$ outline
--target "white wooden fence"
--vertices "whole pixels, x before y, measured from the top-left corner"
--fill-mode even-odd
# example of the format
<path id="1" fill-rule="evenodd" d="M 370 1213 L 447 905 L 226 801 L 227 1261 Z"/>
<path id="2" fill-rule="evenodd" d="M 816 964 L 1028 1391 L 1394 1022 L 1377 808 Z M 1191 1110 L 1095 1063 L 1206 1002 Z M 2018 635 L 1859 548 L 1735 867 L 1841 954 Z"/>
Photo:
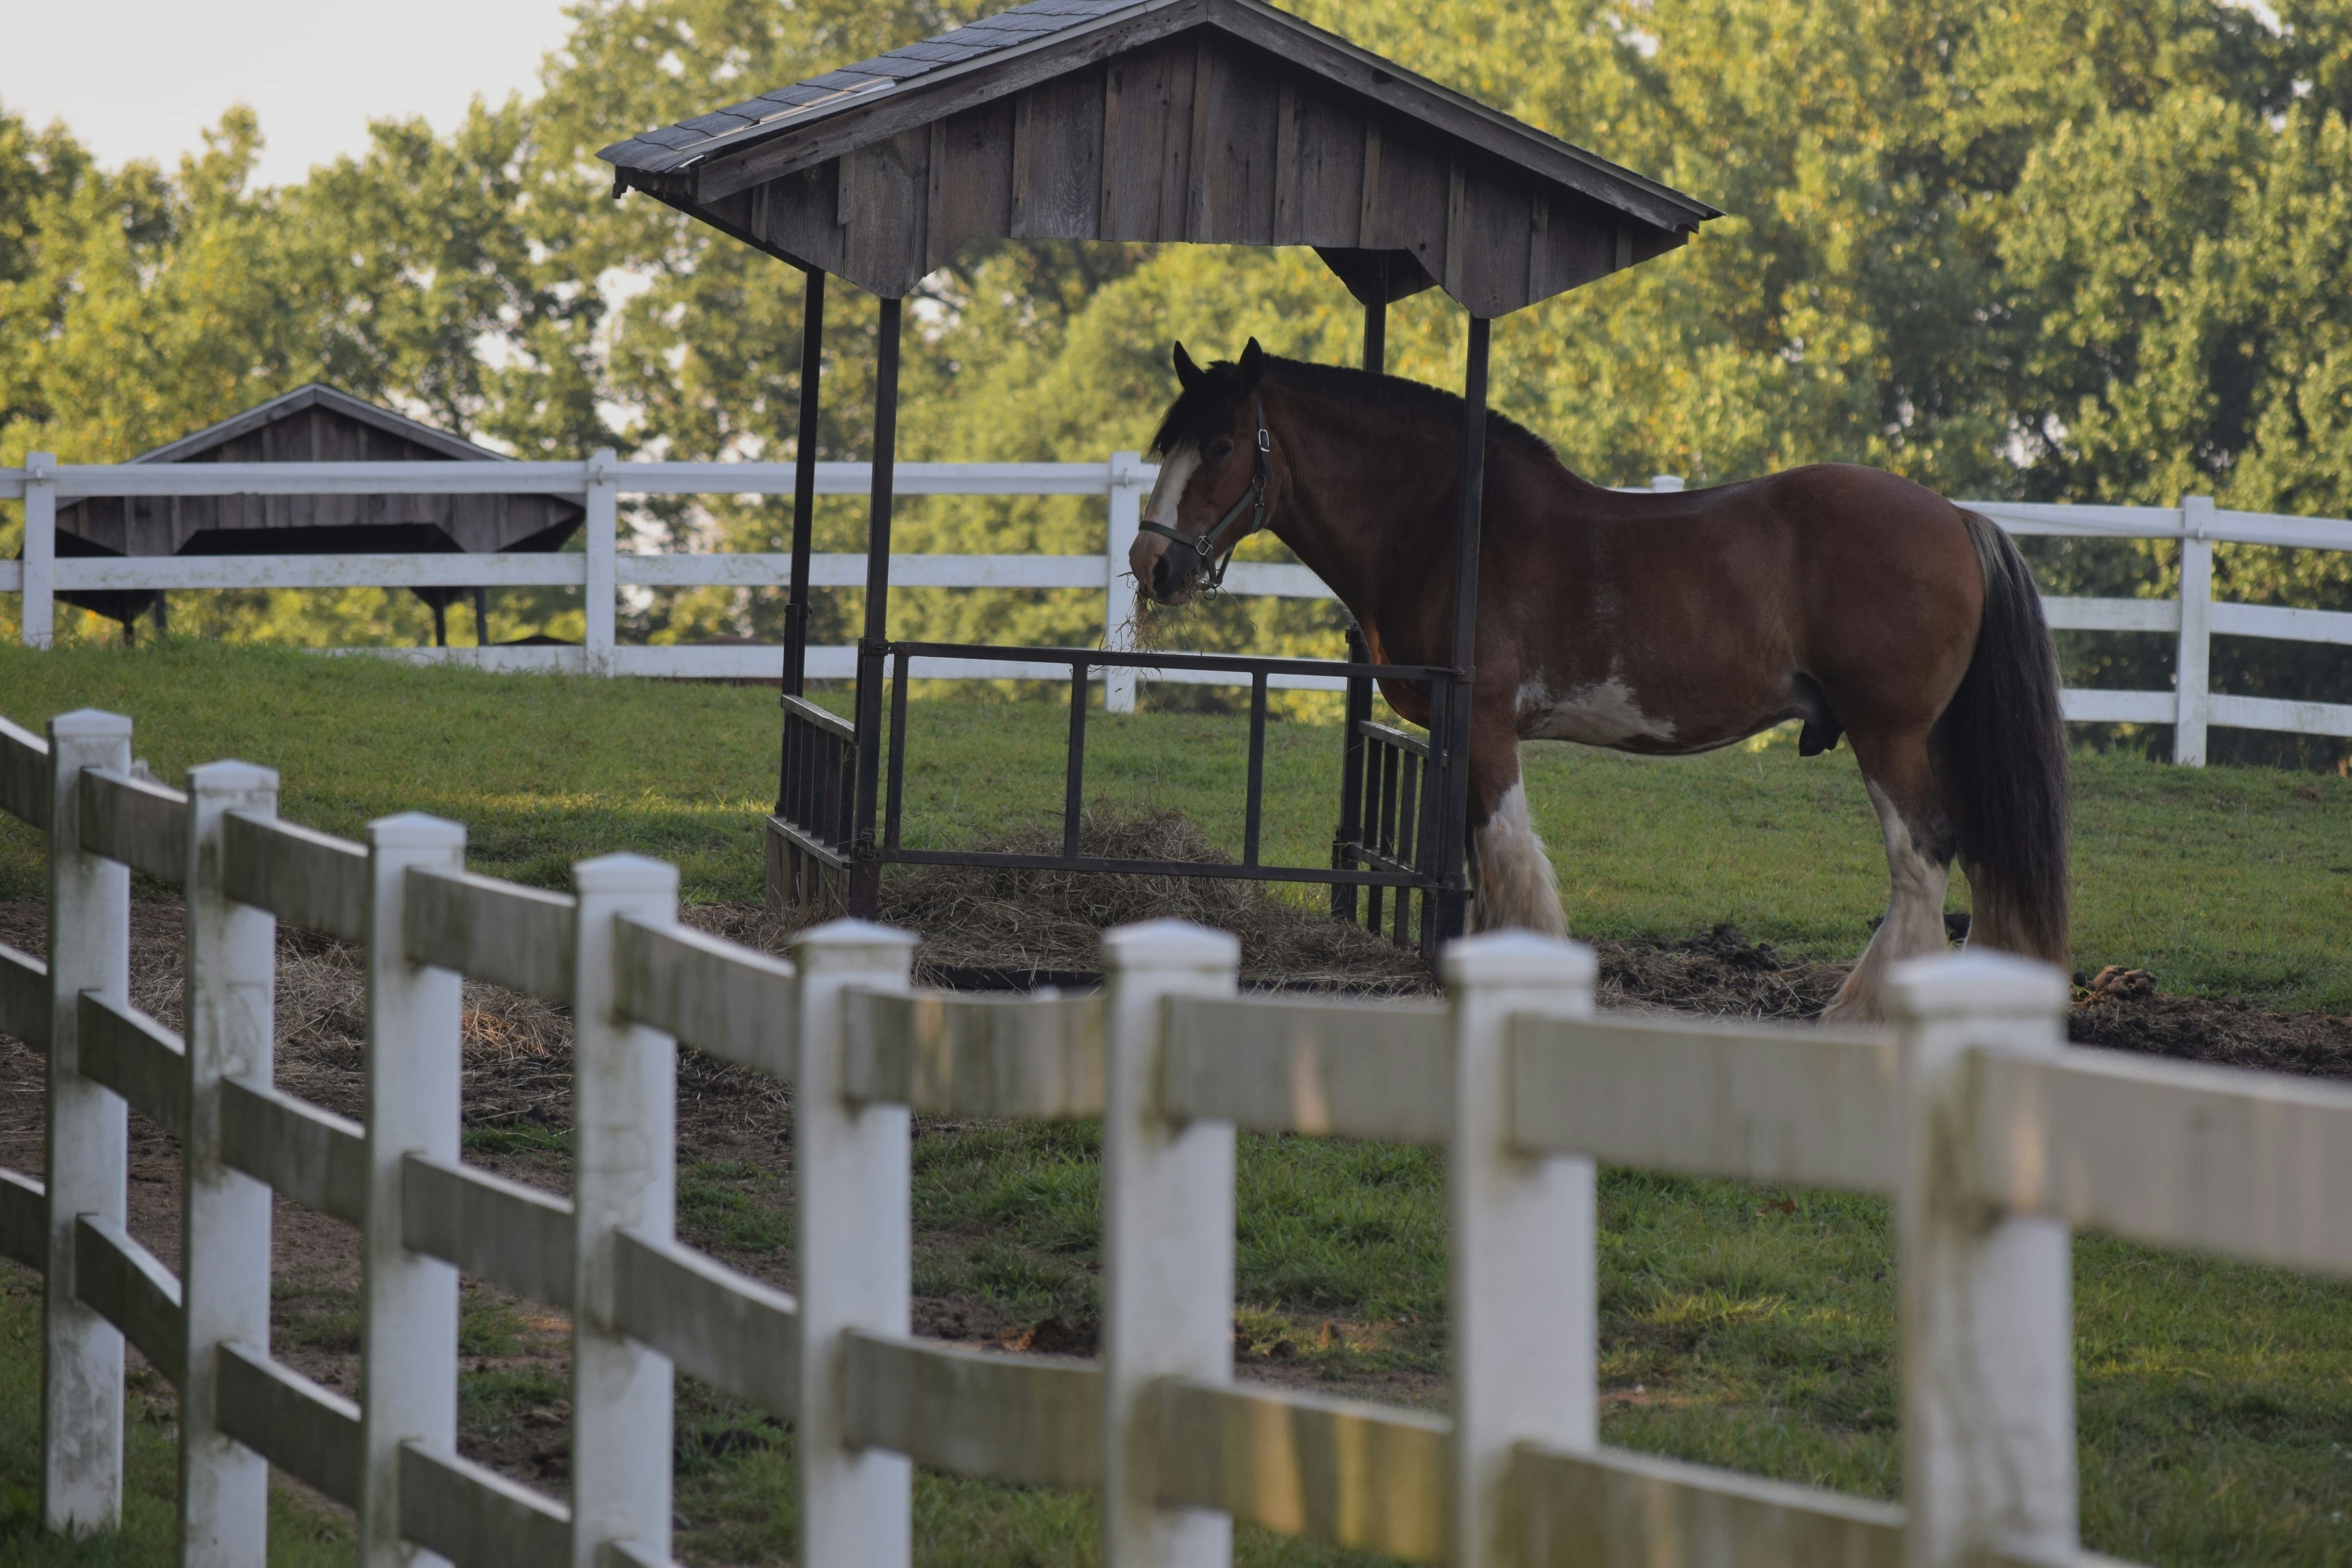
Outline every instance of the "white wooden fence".
<path id="1" fill-rule="evenodd" d="M 352 650 L 491 668 L 676 678 L 774 679 L 782 667 L 780 647 L 619 645 L 614 615 L 622 590 L 710 586 L 774 589 L 789 585 L 790 556 L 775 552 L 634 553 L 618 548 L 619 495 L 791 494 L 793 467 L 770 463 L 620 463 L 607 448 L 581 462 L 62 466 L 37 452 L 23 469 L 0 468 L 0 498 L 26 501 L 23 561 L 0 563 L 0 591 L 21 594 L 22 640 L 44 647 L 51 641 L 58 590 L 472 586 L 551 586 L 582 588 L 587 626 L 581 647 L 398 648 Z M 2352 738 L 2352 706 L 2219 694 L 2210 690 L 2210 639 L 2214 634 L 2352 645 L 2352 614 L 2212 601 L 2212 545 L 2225 542 L 2352 551 L 2352 522 L 2216 510 L 2210 498 L 2189 497 L 2178 509 L 1966 501 L 2016 533 L 2180 539 L 2184 567 L 2180 599 L 2044 599 L 2053 628 L 2171 634 L 2178 640 L 2174 691 L 2066 690 L 2068 720 L 2175 725 L 2175 761 L 2201 766 L 2211 725 Z M 555 553 L 57 558 L 53 541 L 56 501 L 91 496 L 499 493 L 542 489 L 585 500 L 584 551 Z M 1109 501 L 1105 555 L 898 555 L 891 563 L 894 587 L 1090 589 L 1104 594 L 1106 637 L 1116 647 L 1134 611 L 1125 558 L 1158 468 L 1129 451 L 1101 463 L 898 464 L 894 484 L 898 495 L 1102 495 Z M 1329 591 L 1304 566 L 1242 562 L 1228 574 L 1227 588 L 1244 595 L 1329 598 Z M 915 660 L 915 676 L 950 679 L 1034 679 L 1037 668 L 1024 663 Z M 862 587 L 863 556 L 823 553 L 813 558 L 814 586 Z M 866 494 L 870 464 L 819 463 L 818 494 Z M 844 644 L 809 649 L 808 677 L 842 680 L 855 676 L 855 649 Z M 1132 710 L 1135 676 L 1106 671 L 1110 710 Z M 1158 670 L 1149 679 L 1215 684 L 1237 679 L 1218 671 Z M 1339 689 L 1337 677 L 1275 676 L 1274 687 Z M 1662 475 L 1652 488 L 1679 489 L 1681 480 Z"/>
<path id="2" fill-rule="evenodd" d="M 48 963 L 0 948 L 0 1028 L 47 1050 L 49 1110 L 46 1181 L 0 1172 L 0 1253 L 47 1274 L 44 1518 L 52 1531 L 100 1531 L 119 1519 L 124 1340 L 182 1390 L 184 1563 L 262 1563 L 268 1463 L 358 1510 L 362 1563 L 611 1568 L 670 1561 L 672 1369 L 764 1405 L 795 1426 L 801 1564 L 885 1568 L 908 1562 L 910 1467 L 1097 1492 L 1113 1568 L 1214 1568 L 1229 1562 L 1232 1519 L 1416 1561 L 1534 1568 L 2088 1563 L 2077 1544 L 2069 1226 L 2339 1275 L 2352 1274 L 2352 1090 L 2064 1046 L 2065 977 L 2026 961 L 1974 952 L 1906 965 L 1885 1035 L 1595 1015 L 1591 950 L 1519 932 L 1476 936 L 1446 952 L 1446 1005 L 1240 997 L 1231 935 L 1167 921 L 1108 932 L 1102 995 L 1001 1000 L 910 990 L 910 935 L 848 921 L 807 932 L 787 963 L 677 926 L 673 868 L 627 855 L 581 862 L 567 897 L 465 873 L 460 826 L 411 814 L 373 823 L 362 846 L 278 821 L 273 773 L 230 761 L 191 770 L 184 792 L 132 777 L 130 721 L 87 710 L 51 721 L 46 742 L 0 721 L 0 806 L 48 835 Z M 1610 1448 L 1597 1442 L 1596 1163 L 1893 1195 L 1906 1502 L 1899 1507 Z M 1451 1405 L 1444 1416 L 1234 1382 L 1232 1363 L 1236 1128 L 1434 1143 L 1447 1151 Z M 911 1112 L 1103 1120 L 1102 1358 L 1092 1363 L 977 1352 L 909 1337 Z M 674 1040 L 795 1085 L 796 1297 L 733 1272 L 673 1237 Z M 571 1006 L 575 1020 L 573 1189 L 568 1201 L 467 1167 L 459 1150 L 459 976 L 467 973 Z M 456 1453 L 459 1269 L 572 1316 L 571 1509 Z M 284 1095 L 270 1076 L 273 937 L 278 919 L 365 946 L 366 1124 Z M 362 1405 L 307 1381 L 269 1355 L 270 1192 L 362 1229 Z M 187 1037 L 175 1037 L 127 1003 L 129 870 L 185 889 Z M 176 1278 L 124 1232 L 125 1105 L 182 1136 L 186 1159 L 183 1270 Z"/>

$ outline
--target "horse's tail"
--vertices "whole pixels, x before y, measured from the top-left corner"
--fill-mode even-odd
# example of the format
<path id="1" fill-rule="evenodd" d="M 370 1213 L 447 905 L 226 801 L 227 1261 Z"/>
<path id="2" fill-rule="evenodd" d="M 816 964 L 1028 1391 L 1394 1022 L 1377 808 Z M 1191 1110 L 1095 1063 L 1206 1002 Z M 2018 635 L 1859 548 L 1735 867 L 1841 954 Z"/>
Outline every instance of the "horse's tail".
<path id="1" fill-rule="evenodd" d="M 2056 658 L 2030 570 L 2011 539 L 1989 518 L 1963 512 L 1982 569 L 1985 591 L 1981 622 L 1970 666 L 1939 723 L 1947 808 L 1954 820 L 1958 857 L 1971 887 L 1974 909 L 1969 942 L 2067 965 L 2069 942 L 2069 768 Z"/>

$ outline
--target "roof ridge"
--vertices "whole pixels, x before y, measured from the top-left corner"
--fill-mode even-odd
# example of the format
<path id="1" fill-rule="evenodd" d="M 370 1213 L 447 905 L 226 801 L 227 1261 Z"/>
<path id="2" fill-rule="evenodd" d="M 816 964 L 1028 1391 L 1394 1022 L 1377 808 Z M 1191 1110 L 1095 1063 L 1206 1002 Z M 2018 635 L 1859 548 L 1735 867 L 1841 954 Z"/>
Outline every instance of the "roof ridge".
<path id="1" fill-rule="evenodd" d="M 133 464 L 180 462 L 199 455 L 284 416 L 322 404 L 347 416 L 436 450 L 451 460 L 511 462 L 515 459 L 463 437 L 368 401 L 321 380 L 313 380 L 129 459 Z"/>

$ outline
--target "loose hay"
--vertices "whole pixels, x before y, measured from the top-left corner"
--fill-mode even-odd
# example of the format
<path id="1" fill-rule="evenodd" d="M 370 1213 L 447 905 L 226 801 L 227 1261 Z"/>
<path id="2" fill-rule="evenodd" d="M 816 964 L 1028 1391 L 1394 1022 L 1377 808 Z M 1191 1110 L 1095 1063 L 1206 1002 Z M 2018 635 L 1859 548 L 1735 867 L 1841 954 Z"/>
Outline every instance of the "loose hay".
<path id="1" fill-rule="evenodd" d="M 1817 1018 L 1844 980 L 1848 965 L 1789 959 L 1768 942 L 1751 942 L 1731 925 L 1718 924 L 1705 935 L 1660 944 L 1594 941 L 1600 962 L 1599 1004 L 1603 1007 L 1655 1009 L 1696 1014 L 1803 1021 Z"/>
<path id="2" fill-rule="evenodd" d="M 878 919 L 922 936 L 915 965 L 919 982 L 939 984 L 953 972 L 981 970 L 1004 974 L 1093 974 L 1100 966 L 1100 933 L 1110 927 L 1160 918 L 1184 920 L 1231 931 L 1241 939 L 1244 985 L 1380 995 L 1426 994 L 1434 985 L 1420 954 L 1276 895 L 1265 884 L 1236 879 L 1061 872 L 1005 868 L 930 866 L 886 877 Z M 1181 811 L 1124 816 L 1099 806 L 1080 818 L 1080 854 L 1100 858 L 1232 863 Z M 751 911 L 737 906 L 706 928 L 767 951 L 780 952 L 802 923 L 798 917 Z M 1030 830 L 976 846 L 987 853 L 1059 854 L 1060 835 Z"/>
<path id="3" fill-rule="evenodd" d="M 1110 927 L 1155 919 L 1181 919 L 1234 932 L 1241 940 L 1243 983 L 1299 990 L 1340 990 L 1376 994 L 1417 994 L 1432 989 L 1428 969 L 1418 954 L 1279 897 L 1261 883 L 1239 879 L 1057 872 L 995 868 L 923 867 L 885 882 L 882 919 L 924 934 L 923 965 L 1087 972 L 1099 968 L 1100 932 Z M 1100 858 L 1231 863 L 1183 813 L 1170 810 L 1127 817 L 1098 806 L 1080 818 L 1080 854 Z M 1031 831 L 986 847 L 1002 853 L 1058 853 L 1060 837 Z"/>

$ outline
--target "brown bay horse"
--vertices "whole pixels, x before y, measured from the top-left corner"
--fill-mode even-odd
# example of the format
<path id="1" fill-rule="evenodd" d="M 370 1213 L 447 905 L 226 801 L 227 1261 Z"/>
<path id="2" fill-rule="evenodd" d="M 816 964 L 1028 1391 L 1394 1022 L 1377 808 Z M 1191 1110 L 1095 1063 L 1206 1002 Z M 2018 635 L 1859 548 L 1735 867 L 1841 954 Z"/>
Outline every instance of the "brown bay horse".
<path id="1" fill-rule="evenodd" d="M 1957 858 L 1974 894 L 1970 942 L 2066 964 L 2068 938 L 2068 781 L 2056 663 L 2028 568 L 1998 526 L 1904 479 L 1857 465 L 1821 465 L 1701 490 L 1619 494 L 1578 478 L 1534 434 L 1488 416 L 1468 775 L 1474 926 L 1566 930 L 1549 861 L 1529 819 L 1517 756 L 1522 740 L 1556 739 L 1649 755 L 1696 754 L 1799 719 L 1806 756 L 1849 738 L 1884 832 L 1892 886 L 1885 918 L 1825 1018 L 1874 1021 L 1887 965 L 1947 946 L 1943 912 L 1950 863 Z M 1177 346 L 1181 390 L 1153 441 L 1163 466 L 1130 560 L 1138 583 L 1161 604 L 1183 604 L 1207 582 L 1212 563 L 1255 526 L 1268 528 L 1337 594 L 1380 663 L 1447 664 L 1463 451 L 1461 400 L 1416 382 L 1266 356 L 1253 339 L 1238 363 L 1200 368 Z M 1423 689 L 1394 682 L 1383 693 L 1407 720 L 1426 722 Z"/>

